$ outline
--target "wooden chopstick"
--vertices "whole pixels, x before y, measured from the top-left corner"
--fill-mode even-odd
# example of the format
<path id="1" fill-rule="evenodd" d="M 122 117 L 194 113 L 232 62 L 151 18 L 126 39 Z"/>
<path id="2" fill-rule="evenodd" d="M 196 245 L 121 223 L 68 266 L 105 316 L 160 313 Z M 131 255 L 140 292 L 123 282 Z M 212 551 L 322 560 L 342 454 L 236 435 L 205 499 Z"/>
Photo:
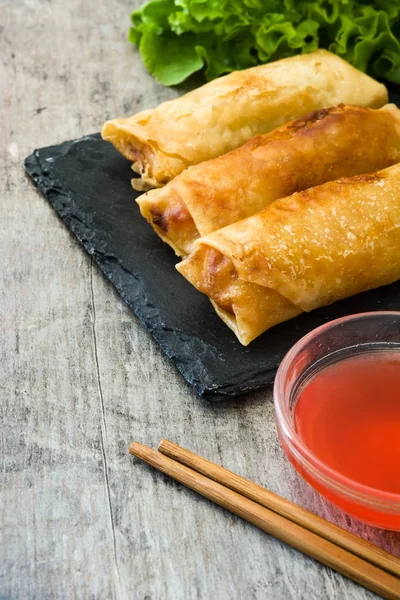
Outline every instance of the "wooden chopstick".
<path id="1" fill-rule="evenodd" d="M 333 524 L 303 508 L 268 490 L 238 475 L 191 452 L 168 440 L 164 439 L 159 444 L 158 450 L 165 455 L 218 482 L 240 494 L 294 522 L 362 558 L 399 577 L 400 577 L 400 560 L 394 556 L 363 539 Z"/>
<path id="2" fill-rule="evenodd" d="M 162 454 L 137 442 L 133 442 L 129 449 L 130 453 L 216 503 L 297 549 L 389 600 L 400 600 L 400 580 L 387 572 L 325 539 L 251 500 L 217 482 Z"/>

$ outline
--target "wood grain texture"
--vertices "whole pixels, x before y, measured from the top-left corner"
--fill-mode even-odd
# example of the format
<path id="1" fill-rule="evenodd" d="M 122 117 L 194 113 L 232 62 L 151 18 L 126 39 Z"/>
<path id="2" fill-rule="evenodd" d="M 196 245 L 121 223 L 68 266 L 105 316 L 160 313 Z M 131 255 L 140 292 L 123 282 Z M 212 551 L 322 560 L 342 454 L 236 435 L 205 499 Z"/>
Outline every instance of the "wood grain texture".
<path id="1" fill-rule="evenodd" d="M 371 544 L 366 540 L 326 520 L 298 505 L 245 478 L 234 473 L 169 440 L 163 439 L 158 446 L 157 457 L 161 453 L 176 462 L 187 467 L 194 472 L 204 475 L 208 479 L 214 481 L 259 505 L 304 528 L 357 556 L 396 576 L 400 582 L 400 560 L 376 545 Z M 143 457 L 134 451 L 136 446 L 147 448 L 147 446 L 134 441 L 129 449 L 130 453 L 141 458 Z M 157 466 L 143 459 L 157 468 Z M 154 453 L 153 449 L 147 450 Z"/>
<path id="2" fill-rule="evenodd" d="M 294 510 L 287 518 L 242 494 L 234 490 L 236 476 L 230 472 L 227 486 L 217 477 L 209 477 L 177 460 L 172 459 L 159 451 L 135 441 L 130 445 L 129 452 L 136 457 L 182 484 L 276 538 L 338 572 L 389 600 L 400 600 L 400 579 L 397 574 L 389 573 L 385 568 L 381 568 L 347 550 L 327 540 L 325 537 L 297 524 L 294 513 L 303 509 L 293 503 Z M 210 462 L 217 470 L 218 466 Z M 315 520 L 320 518 L 314 515 Z M 200 460 L 199 455 L 194 455 Z M 391 560 L 396 560 L 389 555 Z"/>
<path id="3" fill-rule="evenodd" d="M 382 546 L 400 556 L 400 535 L 371 529 L 348 518 L 315 494 L 287 463 L 276 437 L 270 389 L 239 400 L 212 406 L 196 397 L 26 178 L 21 161 L 33 148 L 56 143 L 98 130 L 105 119 L 118 114 L 127 115 L 178 95 L 183 89 L 164 89 L 147 74 L 137 52 L 125 41 L 130 12 L 139 3 L 134 0 L 0 0 L 0 114 L 3 131 L 0 144 L 0 343 L 1 499 L 0 598 L 63 599 L 70 598 L 164 600 L 303 599 L 367 600 L 375 596 L 130 458 L 126 450 L 133 438 L 155 447 L 162 437 L 168 437 Z"/>

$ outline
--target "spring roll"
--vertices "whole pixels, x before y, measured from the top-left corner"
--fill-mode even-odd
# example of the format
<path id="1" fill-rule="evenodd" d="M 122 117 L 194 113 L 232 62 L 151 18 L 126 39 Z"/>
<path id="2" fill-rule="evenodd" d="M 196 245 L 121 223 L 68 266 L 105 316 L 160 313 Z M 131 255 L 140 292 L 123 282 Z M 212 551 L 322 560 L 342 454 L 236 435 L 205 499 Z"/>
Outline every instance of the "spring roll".
<path id="1" fill-rule="evenodd" d="M 297 315 L 365 291 L 400 280 L 400 163 L 379 172 L 332 181 L 276 201 L 258 213 L 198 240 L 192 254 L 177 266 L 178 271 L 199 290 L 211 299 L 219 315 L 235 333 L 242 344 L 246 345 L 268 328 Z"/>
<path id="2" fill-rule="evenodd" d="M 189 168 L 164 187 L 150 191 L 137 199 L 142 214 L 152 225 L 158 235 L 172 247 L 179 256 L 190 254 L 196 239 L 254 214 L 277 199 L 339 177 L 350 176 L 376 171 L 400 162 L 400 110 L 394 105 L 389 105 L 377 110 L 353 106 L 340 105 L 337 107 L 315 111 L 300 119 L 288 123 L 268 134 L 255 137 L 239 148 L 222 156 Z"/>
<path id="3" fill-rule="evenodd" d="M 342 103 L 378 108 L 387 103 L 387 91 L 384 86 L 356 69 L 344 60 L 325 50 L 319 50 L 312 53 L 293 57 L 230 74 L 215 80 L 179 98 L 163 103 L 153 110 L 147 110 L 127 118 L 114 119 L 105 123 L 102 132 L 103 138 L 111 142 L 125 157 L 133 162 L 133 170 L 140 174 L 141 178 L 133 180 L 134 189 L 143 190 L 164 185 L 189 166 L 218 156 L 240 146 L 251 137 L 269 132 L 288 121 L 312 111 Z"/>

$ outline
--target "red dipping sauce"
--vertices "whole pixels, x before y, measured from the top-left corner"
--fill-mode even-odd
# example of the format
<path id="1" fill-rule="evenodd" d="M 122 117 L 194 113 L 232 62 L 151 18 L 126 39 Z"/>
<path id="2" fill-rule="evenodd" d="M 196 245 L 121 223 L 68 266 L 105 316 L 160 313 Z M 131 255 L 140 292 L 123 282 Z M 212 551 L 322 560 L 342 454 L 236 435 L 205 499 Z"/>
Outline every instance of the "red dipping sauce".
<path id="1" fill-rule="evenodd" d="M 299 395 L 295 410 L 295 428 L 305 444 L 328 466 L 356 482 L 384 491 L 400 494 L 400 352 L 385 351 L 368 353 L 352 356 L 323 368 L 306 383 Z"/>
<path id="2" fill-rule="evenodd" d="M 274 385 L 274 396 L 278 434 L 286 454 L 299 473 L 317 490 L 347 513 L 372 525 L 389 529 L 400 530 L 400 312 L 377 312 L 345 317 L 322 326 L 301 339 L 290 351 L 281 363 Z"/>

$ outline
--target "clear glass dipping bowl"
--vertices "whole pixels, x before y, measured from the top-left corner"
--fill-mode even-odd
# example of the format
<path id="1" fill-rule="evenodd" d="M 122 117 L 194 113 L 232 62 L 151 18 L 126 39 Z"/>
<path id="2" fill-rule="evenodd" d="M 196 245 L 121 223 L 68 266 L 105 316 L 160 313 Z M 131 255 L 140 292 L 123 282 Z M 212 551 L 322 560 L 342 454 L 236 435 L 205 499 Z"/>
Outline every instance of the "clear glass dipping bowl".
<path id="1" fill-rule="evenodd" d="M 296 392 L 303 381 L 319 368 L 322 363 L 326 365 L 338 358 L 355 354 L 370 350 L 400 350 L 400 312 L 387 312 L 383 311 L 353 315 L 332 321 L 312 331 L 295 344 L 282 361 L 276 376 L 274 387 L 274 397 L 277 431 L 285 453 L 300 475 L 324 496 L 347 513 L 369 524 L 386 529 L 400 530 L 400 494 L 387 492 L 369 487 L 346 477 L 326 465 L 304 443 L 295 430 L 294 415 L 297 397 Z M 400 464 L 397 472 L 400 479 Z"/>

